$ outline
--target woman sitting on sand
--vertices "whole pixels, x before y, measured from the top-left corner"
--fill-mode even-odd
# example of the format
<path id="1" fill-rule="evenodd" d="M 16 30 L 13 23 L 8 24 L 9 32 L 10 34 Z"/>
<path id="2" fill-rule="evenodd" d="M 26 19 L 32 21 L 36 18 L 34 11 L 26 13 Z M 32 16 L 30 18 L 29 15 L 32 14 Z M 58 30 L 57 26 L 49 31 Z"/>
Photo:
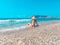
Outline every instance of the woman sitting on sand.
<path id="1" fill-rule="evenodd" d="M 32 24 L 29 24 L 27 25 L 33 28 L 35 27 L 35 24 L 37 24 L 36 17 L 34 15 L 32 18 Z"/>

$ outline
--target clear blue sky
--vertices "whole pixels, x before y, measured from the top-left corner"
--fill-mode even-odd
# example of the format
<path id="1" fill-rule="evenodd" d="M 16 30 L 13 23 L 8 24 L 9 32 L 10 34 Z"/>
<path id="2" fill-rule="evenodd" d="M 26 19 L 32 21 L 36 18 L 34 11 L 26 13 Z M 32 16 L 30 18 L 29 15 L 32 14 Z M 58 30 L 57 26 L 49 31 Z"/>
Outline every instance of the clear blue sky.
<path id="1" fill-rule="evenodd" d="M 58 0 L 0 0 L 0 18 L 15 18 L 20 17 L 21 18 L 26 17 L 26 18 L 31 16 L 32 15 L 44 15 L 55 16 L 59 16 L 60 14 L 60 1 Z"/>

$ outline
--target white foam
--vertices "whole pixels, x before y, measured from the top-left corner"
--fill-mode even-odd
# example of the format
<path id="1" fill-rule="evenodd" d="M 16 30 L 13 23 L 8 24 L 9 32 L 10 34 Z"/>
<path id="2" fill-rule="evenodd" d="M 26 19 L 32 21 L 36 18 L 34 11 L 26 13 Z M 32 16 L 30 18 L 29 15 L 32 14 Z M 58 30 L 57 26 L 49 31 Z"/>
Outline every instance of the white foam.
<path id="1" fill-rule="evenodd" d="M 29 21 L 32 19 L 22 19 L 20 20 L 14 20 L 17 22 Z"/>
<path id="2" fill-rule="evenodd" d="M 32 19 L 22 19 L 20 20 L 0 20 L 0 24 L 7 23 L 11 22 L 9 21 L 16 22 L 21 22 L 26 21 L 30 21 Z"/>
<path id="3" fill-rule="evenodd" d="M 11 20 L 0 20 L 0 24 L 9 22 Z"/>
<path id="4" fill-rule="evenodd" d="M 17 26 L 19 27 L 15 26 L 14 27 L 10 26 L 11 27 L 8 26 L 5 28 L 6 27 L 0 28 L 0 32 L 3 31 L 9 31 L 22 29 L 28 27 L 26 25 L 24 26 Z M 20 20 L 0 20 L 0 24 L 7 24 L 8 23 L 9 25 L 10 22 L 21 22 L 26 21 L 30 21 L 32 19 L 22 19 Z M 13 23 L 13 24 L 14 24 L 15 23 Z"/>
<path id="5" fill-rule="evenodd" d="M 25 29 L 23 28 L 28 28 L 28 26 L 21 26 L 17 27 L 12 27 L 0 29 L 0 32 L 11 31 L 16 30 Z"/>

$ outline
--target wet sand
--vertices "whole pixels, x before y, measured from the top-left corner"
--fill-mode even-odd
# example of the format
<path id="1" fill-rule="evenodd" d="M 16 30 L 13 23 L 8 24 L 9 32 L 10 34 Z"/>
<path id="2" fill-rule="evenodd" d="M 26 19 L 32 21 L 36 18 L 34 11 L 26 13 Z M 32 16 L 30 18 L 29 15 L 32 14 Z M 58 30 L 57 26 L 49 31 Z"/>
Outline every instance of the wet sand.
<path id="1" fill-rule="evenodd" d="M 34 28 L 27 28 L 19 30 L 12 31 L 0 32 L 0 45 L 60 45 L 60 21 L 56 22 L 50 23 L 39 23 L 39 26 Z"/>

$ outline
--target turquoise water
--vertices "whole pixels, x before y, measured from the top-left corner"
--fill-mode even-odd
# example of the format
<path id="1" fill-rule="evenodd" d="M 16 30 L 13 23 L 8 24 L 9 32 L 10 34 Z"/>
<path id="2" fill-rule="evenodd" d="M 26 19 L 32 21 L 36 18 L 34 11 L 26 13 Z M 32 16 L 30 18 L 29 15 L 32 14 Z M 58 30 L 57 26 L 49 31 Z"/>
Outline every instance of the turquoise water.
<path id="1" fill-rule="evenodd" d="M 30 19 L 0 19 L 0 28 L 4 28 L 13 27 L 20 27 L 23 26 L 21 27 L 28 25 L 26 24 L 31 23 L 32 20 Z M 60 18 L 37 18 L 37 22 L 47 22 L 56 20 L 60 20 Z"/>
<path id="2" fill-rule="evenodd" d="M 5 19 L 7 20 L 0 20 L 0 28 L 4 28 L 11 27 L 19 27 L 24 26 L 28 23 L 31 22 L 31 19 L 7 19 L 9 20 Z"/>

